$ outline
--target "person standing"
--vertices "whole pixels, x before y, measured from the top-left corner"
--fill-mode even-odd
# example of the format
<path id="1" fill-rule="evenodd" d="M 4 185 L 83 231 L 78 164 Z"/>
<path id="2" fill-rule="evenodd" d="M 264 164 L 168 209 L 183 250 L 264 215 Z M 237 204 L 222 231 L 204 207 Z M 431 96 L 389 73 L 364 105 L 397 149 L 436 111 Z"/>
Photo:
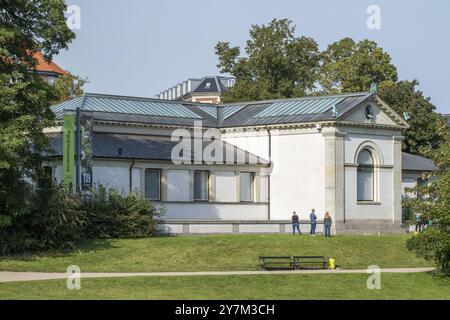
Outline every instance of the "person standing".
<path id="1" fill-rule="evenodd" d="M 310 215 L 310 225 L 311 223 L 310 235 L 315 236 L 315 233 L 317 221 L 317 217 L 315 213 L 315 209 L 312 209 Z"/>
<path id="2" fill-rule="evenodd" d="M 416 224 L 415 227 L 415 232 L 421 232 L 422 230 L 422 216 L 420 212 L 416 212 L 415 215 Z"/>
<path id="3" fill-rule="evenodd" d="M 324 219 L 325 235 L 327 237 L 331 237 L 331 231 L 332 219 L 328 212 L 326 212 L 325 215 Z"/>
<path id="4" fill-rule="evenodd" d="M 293 231 L 293 235 L 295 235 L 295 230 L 297 229 L 299 234 L 302 235 L 302 234 L 299 227 L 299 218 L 295 211 L 294 210 L 292 217 L 292 223 Z"/>

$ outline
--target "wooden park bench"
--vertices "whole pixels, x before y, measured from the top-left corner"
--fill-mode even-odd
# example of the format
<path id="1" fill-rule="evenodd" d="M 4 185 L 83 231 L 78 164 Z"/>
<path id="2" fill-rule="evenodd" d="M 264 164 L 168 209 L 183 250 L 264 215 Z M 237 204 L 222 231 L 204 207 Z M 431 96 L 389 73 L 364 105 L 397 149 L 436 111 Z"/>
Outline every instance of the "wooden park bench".
<path id="1" fill-rule="evenodd" d="M 315 269 L 319 268 L 323 269 L 327 269 L 329 265 L 328 260 L 323 256 L 259 256 L 259 266 L 260 270 L 288 270 L 311 269 Z"/>
<path id="2" fill-rule="evenodd" d="M 293 256 L 293 269 L 297 270 L 302 269 L 327 269 L 329 265 L 328 259 L 327 259 L 323 256 Z"/>
<path id="3" fill-rule="evenodd" d="M 259 256 L 259 264 L 260 270 L 271 270 L 275 269 L 282 270 L 292 270 L 293 268 L 293 261 L 294 261 L 292 256 Z"/>

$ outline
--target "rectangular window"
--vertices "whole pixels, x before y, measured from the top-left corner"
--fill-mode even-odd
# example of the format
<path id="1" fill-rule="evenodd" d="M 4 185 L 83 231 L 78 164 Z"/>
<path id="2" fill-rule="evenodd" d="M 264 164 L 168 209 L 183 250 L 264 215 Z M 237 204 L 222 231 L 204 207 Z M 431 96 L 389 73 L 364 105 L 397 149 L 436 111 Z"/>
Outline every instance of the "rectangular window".
<path id="1" fill-rule="evenodd" d="M 145 174 L 145 197 L 151 200 L 160 200 L 160 170 L 147 170 Z"/>
<path id="2" fill-rule="evenodd" d="M 357 201 L 374 201 L 374 174 L 373 167 L 366 167 L 360 166 L 362 167 L 358 167 L 357 176 Z"/>
<path id="3" fill-rule="evenodd" d="M 240 174 L 240 201 L 243 201 L 248 202 L 253 201 L 253 173 L 243 172 L 241 173 Z"/>
<path id="4" fill-rule="evenodd" d="M 209 172 L 207 171 L 195 171 L 194 174 L 194 200 L 197 201 L 206 201 L 210 198 L 208 197 L 209 191 Z"/>

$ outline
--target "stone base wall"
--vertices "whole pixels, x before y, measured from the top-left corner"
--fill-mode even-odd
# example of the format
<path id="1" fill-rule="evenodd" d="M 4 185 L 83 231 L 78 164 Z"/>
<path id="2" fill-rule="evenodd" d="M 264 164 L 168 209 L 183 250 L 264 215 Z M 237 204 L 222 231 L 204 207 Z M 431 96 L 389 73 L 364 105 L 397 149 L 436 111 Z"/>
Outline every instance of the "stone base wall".
<path id="1" fill-rule="evenodd" d="M 278 234 L 276 233 L 288 234 L 292 233 L 292 225 L 290 221 L 223 221 L 170 220 L 166 220 L 159 226 L 158 234 L 177 235 L 216 234 Z M 344 223 L 339 221 L 333 225 L 332 234 L 396 234 L 406 232 L 400 227 L 400 223 L 392 223 L 392 221 L 382 220 L 359 220 L 355 221 L 347 221 Z M 300 227 L 302 234 L 309 234 L 310 229 L 310 225 L 309 221 L 300 221 Z M 318 223 L 316 229 L 316 234 L 324 234 L 324 229 L 323 223 Z"/>
<path id="2" fill-rule="evenodd" d="M 342 221 L 337 221 L 335 224 L 335 234 L 392 234 L 396 234 L 405 233 L 405 230 L 401 226 L 401 221 L 395 222 L 391 220 L 348 220 L 344 222 Z"/>

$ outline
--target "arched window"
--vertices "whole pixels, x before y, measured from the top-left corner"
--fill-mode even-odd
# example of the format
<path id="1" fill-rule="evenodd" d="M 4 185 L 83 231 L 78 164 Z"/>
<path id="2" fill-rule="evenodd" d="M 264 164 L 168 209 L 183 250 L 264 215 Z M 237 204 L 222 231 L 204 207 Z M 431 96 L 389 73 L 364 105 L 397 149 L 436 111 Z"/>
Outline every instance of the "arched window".
<path id="1" fill-rule="evenodd" d="M 374 160 L 370 151 L 366 149 L 360 150 L 357 160 L 358 167 L 357 170 L 357 201 L 374 201 L 374 185 L 375 181 L 374 176 Z"/>

